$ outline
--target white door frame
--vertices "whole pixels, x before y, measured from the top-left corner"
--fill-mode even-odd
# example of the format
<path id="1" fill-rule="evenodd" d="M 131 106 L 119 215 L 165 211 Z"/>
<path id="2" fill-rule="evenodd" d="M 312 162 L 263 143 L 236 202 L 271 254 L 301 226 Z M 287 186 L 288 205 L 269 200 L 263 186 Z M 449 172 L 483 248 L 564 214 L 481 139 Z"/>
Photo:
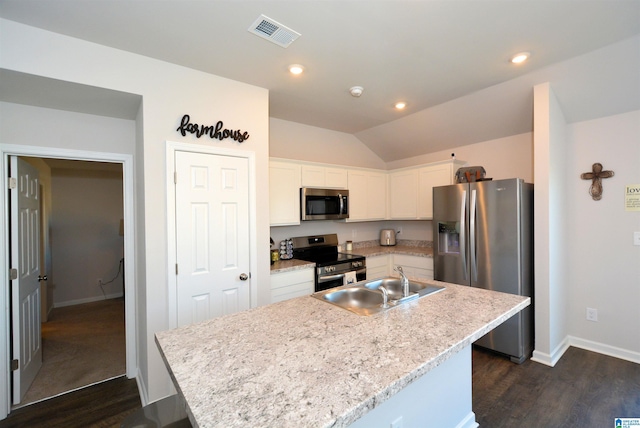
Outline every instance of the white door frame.
<path id="1" fill-rule="evenodd" d="M 177 328 L 177 279 L 175 268 L 177 262 L 176 221 L 175 208 L 176 200 L 174 179 L 175 153 L 179 151 L 245 158 L 249 161 L 249 217 L 250 263 L 251 280 L 250 289 L 250 304 L 251 308 L 257 307 L 257 283 L 259 279 L 257 273 L 257 251 L 256 238 L 257 234 L 256 185 L 256 165 L 254 152 L 241 150 L 217 147 L 211 147 L 170 141 L 166 141 L 167 210 L 167 254 L 168 302 L 169 329 Z"/>
<path id="2" fill-rule="evenodd" d="M 0 257 L 0 306 L 2 312 L 0 316 L 2 328 L 0 328 L 0 420 L 6 418 L 11 408 L 11 374 L 10 370 L 11 350 L 10 345 L 11 333 L 10 329 L 9 270 L 9 212 L 7 202 L 8 192 L 8 166 L 9 156 L 20 156 L 106 162 L 123 164 L 124 228 L 125 290 L 126 375 L 129 379 L 137 376 L 137 352 L 136 341 L 137 335 L 136 304 L 135 260 L 134 213 L 134 190 L 133 155 L 86 151 L 46 147 L 0 144 L 0 155 L 2 159 L 0 167 L 0 213 L 3 225 L 0 229 L 0 242 L 4 251 L 4 257 Z"/>

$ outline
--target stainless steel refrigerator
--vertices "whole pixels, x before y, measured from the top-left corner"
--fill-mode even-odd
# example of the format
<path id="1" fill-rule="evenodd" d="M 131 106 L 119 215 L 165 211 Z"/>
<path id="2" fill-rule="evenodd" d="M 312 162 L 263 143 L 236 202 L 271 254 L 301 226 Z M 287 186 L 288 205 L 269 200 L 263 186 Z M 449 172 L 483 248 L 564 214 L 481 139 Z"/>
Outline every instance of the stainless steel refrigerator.
<path id="1" fill-rule="evenodd" d="M 433 203 L 434 279 L 443 281 L 491 290 L 532 297 L 533 285 L 533 185 L 525 183 L 520 179 L 484 181 L 437 187 L 433 188 Z M 533 348 L 533 308 L 529 306 L 478 340 L 475 344 L 509 356 L 515 363 L 522 363 L 530 356 Z"/>

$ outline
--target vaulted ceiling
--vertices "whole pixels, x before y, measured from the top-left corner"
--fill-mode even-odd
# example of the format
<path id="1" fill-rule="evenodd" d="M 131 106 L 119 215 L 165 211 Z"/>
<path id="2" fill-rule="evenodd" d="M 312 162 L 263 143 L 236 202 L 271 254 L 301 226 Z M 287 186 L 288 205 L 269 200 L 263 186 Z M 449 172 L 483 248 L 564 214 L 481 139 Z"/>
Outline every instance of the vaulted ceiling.
<path id="1" fill-rule="evenodd" d="M 585 104 L 580 94 L 585 88 L 569 84 L 559 88 L 560 100 L 569 121 L 578 121 L 640 107 L 640 46 L 640 2 L 636 0 L 569 0 L 547 1 L 529 0 L 319 1 L 91 0 L 0 0 L 0 17 L 36 27 L 177 64 L 268 89 L 270 93 L 270 113 L 272 117 L 353 134 L 385 161 L 389 161 L 531 130 L 532 86 L 537 80 L 556 77 L 553 66 L 618 42 L 630 39 L 629 61 L 582 69 L 576 77 L 602 98 Z M 287 49 L 250 33 L 248 29 L 261 14 L 301 34 Z M 531 52 L 531 60 L 517 66 L 508 62 L 511 55 L 521 51 Z M 304 64 L 305 73 L 292 77 L 286 69 L 292 63 Z M 351 86 L 363 86 L 363 94 L 356 98 L 349 94 Z M 400 99 L 408 104 L 402 112 L 393 108 Z M 0 86 L 0 98 L 7 100 L 9 88 Z M 26 88 L 12 97 L 28 97 Z M 20 79 L 4 71 L 3 77 Z"/>

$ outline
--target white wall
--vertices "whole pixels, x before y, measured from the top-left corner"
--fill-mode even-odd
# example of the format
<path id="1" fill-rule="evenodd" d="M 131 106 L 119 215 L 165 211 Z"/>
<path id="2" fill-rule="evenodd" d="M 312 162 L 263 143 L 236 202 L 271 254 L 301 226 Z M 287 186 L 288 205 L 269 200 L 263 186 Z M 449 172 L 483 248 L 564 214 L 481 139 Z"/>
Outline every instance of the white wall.
<path id="1" fill-rule="evenodd" d="M 521 178 L 528 183 L 533 183 L 533 136 L 531 132 L 503 138 L 479 142 L 442 151 L 435 152 L 387 163 L 387 169 L 393 169 L 428 163 L 437 162 L 451 159 L 451 154 L 455 153 L 456 159 L 466 161 L 469 166 L 483 166 L 488 177 L 495 179 Z"/>
<path id="2" fill-rule="evenodd" d="M 123 184 L 122 171 L 111 171 L 68 169 L 56 169 L 52 169 L 52 193 L 53 207 L 51 223 L 53 274 L 53 298 L 55 307 L 66 306 L 121 296 L 123 295 L 123 273 L 120 261 L 124 256 L 123 248 L 124 240 L 119 234 L 120 221 L 123 217 Z M 105 284 L 102 288 L 96 283 L 99 277 L 103 283 L 113 280 L 110 284 Z"/>
<path id="3" fill-rule="evenodd" d="M 135 225 L 136 247 L 136 286 L 139 303 L 136 310 L 139 335 L 138 347 L 140 376 L 143 402 L 154 401 L 172 392 L 172 384 L 154 341 L 154 332 L 167 329 L 168 282 L 167 253 L 167 217 L 165 147 L 166 141 L 175 141 L 207 146 L 211 145 L 255 152 L 256 163 L 255 199 L 256 219 L 256 271 L 252 272 L 252 280 L 258 284 L 258 303 L 269 302 L 269 254 L 268 185 L 269 127 L 267 90 L 118 50 L 90 43 L 5 20 L 0 20 L 0 67 L 24 73 L 141 95 L 143 100 L 135 126 L 136 144 L 130 148 L 135 155 L 136 220 Z M 190 114 L 194 123 L 215 123 L 221 119 L 227 127 L 249 131 L 251 137 L 243 143 L 202 139 L 189 135 L 183 137 L 176 130 L 184 114 Z M 75 148 L 64 136 L 51 136 L 53 147 Z M 48 135 L 40 129 L 39 140 L 22 139 L 22 144 L 38 145 Z M 107 152 L 119 149 L 107 144 L 99 144 L 99 150 Z M 17 133 L 37 134 L 37 130 L 23 129 Z"/>
<path id="4" fill-rule="evenodd" d="M 563 237 L 568 244 L 567 261 L 569 268 L 567 274 L 570 298 L 568 303 L 569 333 L 572 337 L 572 344 L 640 363 L 640 247 L 632 245 L 633 231 L 640 231 L 640 212 L 625 211 L 624 192 L 626 185 L 640 184 L 640 110 L 629 113 L 567 125 L 567 148 L 571 154 L 564 167 L 564 177 L 567 187 L 567 222 Z M 614 170 L 614 177 L 602 180 L 603 194 L 601 201 L 594 201 L 588 193 L 591 182 L 580 179 L 580 174 L 591 171 L 592 163 L 600 162 L 606 170 Z M 598 322 L 586 321 L 586 307 L 598 309 Z"/>
<path id="5" fill-rule="evenodd" d="M 273 157 L 343 165 L 381 169 L 386 169 L 385 163 L 366 146 L 353 135 L 283 120 L 270 118 L 270 150 L 269 155 Z"/>

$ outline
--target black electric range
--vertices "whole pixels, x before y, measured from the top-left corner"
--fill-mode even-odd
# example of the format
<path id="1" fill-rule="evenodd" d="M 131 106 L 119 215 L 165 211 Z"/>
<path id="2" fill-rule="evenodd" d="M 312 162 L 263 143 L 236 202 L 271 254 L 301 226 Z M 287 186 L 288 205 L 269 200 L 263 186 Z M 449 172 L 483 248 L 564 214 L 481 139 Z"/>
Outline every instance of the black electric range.
<path id="1" fill-rule="evenodd" d="M 361 281 L 366 279 L 366 257 L 349 253 L 342 253 L 338 252 L 338 241 L 337 234 L 327 234 L 292 238 L 293 246 L 293 257 L 299 259 L 309 261 L 316 263 L 315 276 L 315 292 L 320 291 L 339 286 L 356 281 Z"/>

